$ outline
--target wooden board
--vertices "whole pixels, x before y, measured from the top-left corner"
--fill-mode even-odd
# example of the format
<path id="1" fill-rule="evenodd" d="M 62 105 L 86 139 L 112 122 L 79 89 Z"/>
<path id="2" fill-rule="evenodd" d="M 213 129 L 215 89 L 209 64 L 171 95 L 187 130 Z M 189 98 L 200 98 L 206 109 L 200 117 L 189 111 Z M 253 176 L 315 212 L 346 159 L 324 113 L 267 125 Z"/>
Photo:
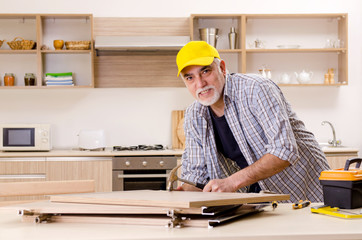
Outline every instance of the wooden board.
<path id="1" fill-rule="evenodd" d="M 198 192 L 176 191 L 169 192 L 167 191 L 141 190 L 134 191 L 120 191 L 105 193 L 95 193 L 73 194 L 59 195 L 51 196 L 50 201 L 55 202 L 83 203 L 102 204 L 128 205 L 131 206 L 156 206 L 168 208 L 182 208 L 218 206 L 252 203 L 288 200 L 291 196 L 284 194 L 271 194 L 249 193 L 230 193 L 208 192 Z"/>
<path id="2" fill-rule="evenodd" d="M 185 136 L 183 128 L 184 116 L 184 110 L 173 110 L 172 113 L 171 120 L 172 120 L 171 124 L 172 132 L 172 145 L 173 149 L 184 149 L 185 145 Z"/>
<path id="3" fill-rule="evenodd" d="M 42 214 L 162 214 L 166 215 L 170 209 L 163 207 L 135 206 L 100 204 L 93 204 L 71 203 L 54 202 L 46 201 L 40 201 L 36 202 L 5 206 L 0 209 L 11 212 L 18 213 L 21 215 L 31 212 L 31 213 Z M 182 214 L 203 214 L 203 208 L 173 208 L 177 213 Z"/>

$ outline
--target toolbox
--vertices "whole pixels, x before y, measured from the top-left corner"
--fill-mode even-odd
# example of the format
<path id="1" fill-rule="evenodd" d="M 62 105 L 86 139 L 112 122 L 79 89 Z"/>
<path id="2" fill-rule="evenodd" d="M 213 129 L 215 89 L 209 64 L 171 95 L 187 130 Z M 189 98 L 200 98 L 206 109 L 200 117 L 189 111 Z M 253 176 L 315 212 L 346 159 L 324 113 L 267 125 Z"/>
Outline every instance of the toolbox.
<path id="1" fill-rule="evenodd" d="M 323 188 L 324 200 L 324 204 L 331 207 L 335 207 L 347 209 L 350 209 L 362 207 L 362 171 L 360 168 L 362 158 L 353 158 L 347 160 L 344 168 L 339 169 L 322 171 L 319 179 L 321 184 Z M 350 168 L 350 164 L 356 163 L 355 168 Z"/>

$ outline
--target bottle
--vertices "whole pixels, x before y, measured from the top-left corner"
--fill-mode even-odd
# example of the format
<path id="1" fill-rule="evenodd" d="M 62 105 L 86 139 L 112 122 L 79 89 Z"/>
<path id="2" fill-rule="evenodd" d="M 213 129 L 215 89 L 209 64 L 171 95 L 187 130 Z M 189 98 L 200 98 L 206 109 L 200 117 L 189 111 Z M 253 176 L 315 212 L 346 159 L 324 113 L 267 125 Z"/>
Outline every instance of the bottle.
<path id="1" fill-rule="evenodd" d="M 35 75 L 32 73 L 26 73 L 24 79 L 25 86 L 31 86 L 35 85 Z"/>
<path id="2" fill-rule="evenodd" d="M 4 80 L 4 85 L 7 86 L 14 86 L 15 78 L 13 73 L 5 73 Z"/>
<path id="3" fill-rule="evenodd" d="M 331 68 L 329 70 L 328 68 L 329 80 L 329 84 L 334 84 L 335 83 L 334 76 L 334 70 L 335 69 Z"/>
<path id="4" fill-rule="evenodd" d="M 230 29 L 230 33 L 228 34 L 229 40 L 229 48 L 231 49 L 235 49 L 236 47 L 237 37 L 237 33 L 235 31 L 235 27 L 231 27 Z"/>
<path id="5" fill-rule="evenodd" d="M 329 73 L 326 73 L 324 76 L 324 84 L 329 84 L 329 77 L 330 79 Z"/>

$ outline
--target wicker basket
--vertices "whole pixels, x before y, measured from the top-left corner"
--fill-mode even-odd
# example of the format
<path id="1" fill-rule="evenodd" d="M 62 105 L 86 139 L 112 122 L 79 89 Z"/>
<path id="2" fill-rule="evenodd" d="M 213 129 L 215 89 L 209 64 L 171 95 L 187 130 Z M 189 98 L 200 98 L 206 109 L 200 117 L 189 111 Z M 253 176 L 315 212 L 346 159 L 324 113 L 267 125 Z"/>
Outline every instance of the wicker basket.
<path id="1" fill-rule="evenodd" d="M 7 43 L 12 50 L 29 50 L 33 48 L 35 43 L 34 41 L 30 40 L 24 40 L 24 39 L 20 37 L 15 37 L 13 41 Z M 22 40 L 19 40 L 20 39 Z"/>
<path id="2" fill-rule="evenodd" d="M 66 41 L 65 44 L 66 49 L 69 50 L 88 50 L 90 49 L 90 45 L 91 41 Z"/>

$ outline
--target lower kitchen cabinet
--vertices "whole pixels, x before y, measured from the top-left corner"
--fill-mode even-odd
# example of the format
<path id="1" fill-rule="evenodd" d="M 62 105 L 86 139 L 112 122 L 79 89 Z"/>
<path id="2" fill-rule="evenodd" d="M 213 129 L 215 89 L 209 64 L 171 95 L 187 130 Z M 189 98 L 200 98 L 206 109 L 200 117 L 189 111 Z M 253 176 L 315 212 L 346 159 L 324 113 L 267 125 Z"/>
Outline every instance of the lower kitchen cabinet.
<path id="1" fill-rule="evenodd" d="M 46 157 L 8 157 L 6 158 L 0 158 L 0 182 L 18 182 L 41 181 L 46 181 Z M 0 197 L 0 202 L 3 201 L 32 200 L 42 199 L 42 196 L 23 196 L 19 197 Z"/>
<path id="2" fill-rule="evenodd" d="M 349 152 L 347 153 L 325 153 L 326 157 L 331 169 L 345 168 L 344 167 L 347 159 L 354 158 L 358 157 L 358 152 Z"/>
<path id="3" fill-rule="evenodd" d="M 47 176 L 46 180 L 50 181 L 63 180 L 95 180 L 95 188 L 96 192 L 105 192 L 112 191 L 112 157 L 46 157 L 47 165 L 46 170 Z"/>

